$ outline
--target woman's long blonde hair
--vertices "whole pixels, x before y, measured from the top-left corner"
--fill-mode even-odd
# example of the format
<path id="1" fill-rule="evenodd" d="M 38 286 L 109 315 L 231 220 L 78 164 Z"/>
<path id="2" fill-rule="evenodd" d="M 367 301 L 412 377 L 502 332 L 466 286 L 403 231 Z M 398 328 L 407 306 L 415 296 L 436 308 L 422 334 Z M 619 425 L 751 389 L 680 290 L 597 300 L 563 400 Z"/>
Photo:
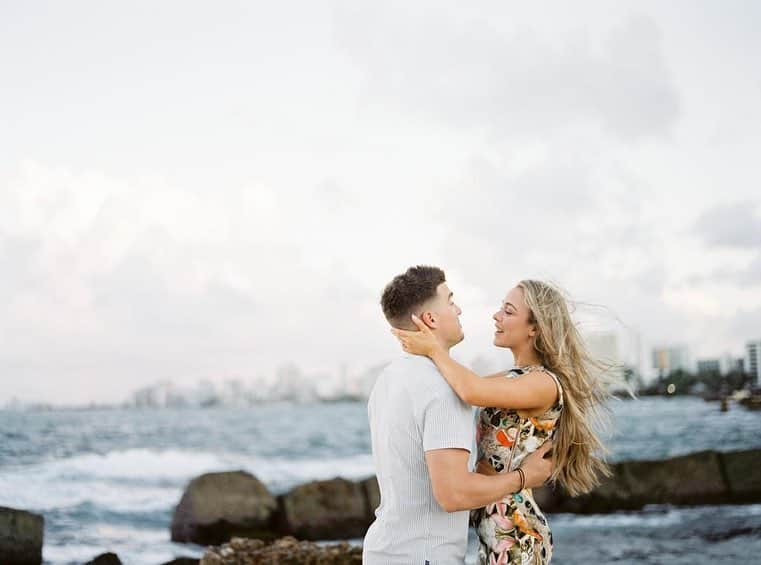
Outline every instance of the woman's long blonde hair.
<path id="1" fill-rule="evenodd" d="M 594 358 L 589 352 L 579 331 L 572 320 L 566 299 L 561 291 L 551 284 L 534 280 L 523 280 L 516 285 L 522 289 L 525 302 L 530 310 L 529 323 L 535 324 L 537 331 L 534 341 L 534 347 L 546 369 L 554 373 L 560 381 L 563 391 L 564 405 L 553 440 L 554 470 L 550 480 L 560 483 L 570 495 L 575 496 L 588 492 L 600 483 L 601 476 L 610 476 L 611 471 L 604 458 L 607 451 L 594 426 L 602 428 L 608 423 L 606 402 L 611 397 L 608 387 L 615 379 L 610 376 L 612 366 Z"/>

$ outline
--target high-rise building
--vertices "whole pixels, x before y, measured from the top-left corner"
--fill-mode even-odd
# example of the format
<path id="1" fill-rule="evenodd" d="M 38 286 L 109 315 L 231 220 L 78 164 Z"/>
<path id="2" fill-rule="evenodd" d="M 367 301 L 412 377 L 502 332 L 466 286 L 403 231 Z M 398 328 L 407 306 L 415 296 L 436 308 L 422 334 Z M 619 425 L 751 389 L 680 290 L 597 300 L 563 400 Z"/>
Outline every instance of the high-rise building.
<path id="1" fill-rule="evenodd" d="M 760 340 L 746 342 L 745 371 L 750 374 L 755 381 L 755 386 L 761 387 L 761 340 Z"/>
<path id="2" fill-rule="evenodd" d="M 589 350 L 593 357 L 605 364 L 611 365 L 610 373 L 622 381 L 629 377 L 638 380 L 642 379 L 641 346 L 639 335 L 636 331 L 629 329 L 620 329 L 613 331 L 603 331 L 588 333 L 584 336 Z M 636 381 L 631 381 L 629 385 L 636 387 Z"/>
<path id="3" fill-rule="evenodd" d="M 678 346 L 664 347 L 654 348 L 652 352 L 652 366 L 657 372 L 659 376 L 666 376 L 671 373 L 678 370 L 689 371 L 691 368 L 688 348 L 682 344 Z"/>
<path id="4" fill-rule="evenodd" d="M 739 359 L 727 353 L 717 358 L 702 359 L 697 361 L 697 372 L 702 374 L 709 373 L 717 373 L 721 375 L 726 375 L 738 369 L 742 370 L 744 362 L 742 358 Z"/>

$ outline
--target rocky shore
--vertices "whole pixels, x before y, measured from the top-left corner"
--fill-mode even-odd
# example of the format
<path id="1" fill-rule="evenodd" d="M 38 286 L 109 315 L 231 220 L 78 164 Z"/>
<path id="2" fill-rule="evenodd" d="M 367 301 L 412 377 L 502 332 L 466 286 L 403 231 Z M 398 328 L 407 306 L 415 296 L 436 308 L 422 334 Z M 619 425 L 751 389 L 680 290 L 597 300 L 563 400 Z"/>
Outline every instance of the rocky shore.
<path id="1" fill-rule="evenodd" d="M 292 537 L 287 537 L 271 542 L 265 542 L 261 540 L 241 538 L 233 538 L 230 542 L 219 547 L 213 547 L 208 550 L 200 561 L 200 565 L 358 565 L 362 563 L 362 551 L 361 547 L 351 546 L 345 542 L 333 545 L 319 545 L 306 541 L 299 541 Z"/>
<path id="2" fill-rule="evenodd" d="M 664 460 L 650 461 L 628 461 L 613 465 L 613 475 L 590 493 L 581 497 L 573 498 L 558 490 L 552 490 L 546 487 L 535 491 L 536 502 L 548 513 L 563 512 L 589 514 L 641 509 L 648 504 L 668 504 L 686 506 L 717 504 L 744 504 L 761 502 L 761 449 L 729 452 L 704 451 Z"/>
<path id="3" fill-rule="evenodd" d="M 306 540 L 348 539 L 362 537 L 371 522 L 380 498 L 377 481 L 374 477 L 359 482 L 337 479 L 307 483 L 277 497 L 270 495 L 262 483 L 248 473 L 237 471 L 204 475 L 191 481 L 176 509 L 172 524 L 173 541 L 218 544 L 237 536 L 269 540 L 290 535 Z M 628 461 L 613 465 L 613 475 L 592 492 L 573 499 L 560 490 L 544 487 L 534 492 L 537 501 L 544 511 L 588 514 L 640 509 L 649 504 L 695 505 L 716 504 L 739 504 L 761 502 L 761 449 L 725 453 L 705 451 L 659 461 Z"/>
<path id="4" fill-rule="evenodd" d="M 254 476 L 242 470 L 203 474 L 188 484 L 175 510 L 171 525 L 171 540 L 212 546 L 200 561 L 204 565 L 222 565 L 282 563 L 347 564 L 361 562 L 361 549 L 344 544 L 331 546 L 317 545 L 308 541 L 361 538 L 372 521 L 380 499 L 377 481 L 374 477 L 361 481 L 351 481 L 339 478 L 300 485 L 281 495 L 274 495 Z M 649 504 L 695 505 L 760 503 L 761 498 L 761 449 L 730 452 L 704 451 L 664 460 L 621 462 L 613 466 L 613 475 L 592 492 L 573 499 L 561 491 L 544 487 L 535 491 L 537 502 L 547 513 L 605 513 L 623 510 L 638 510 Z M 44 517 L 21 510 L 0 507 L 0 554 L 3 565 L 38 565 L 42 560 Z M 119 564 L 119 557 L 113 554 L 103 554 L 91 562 L 98 565 Z M 194 565 L 199 560 L 179 557 L 171 565 Z"/>

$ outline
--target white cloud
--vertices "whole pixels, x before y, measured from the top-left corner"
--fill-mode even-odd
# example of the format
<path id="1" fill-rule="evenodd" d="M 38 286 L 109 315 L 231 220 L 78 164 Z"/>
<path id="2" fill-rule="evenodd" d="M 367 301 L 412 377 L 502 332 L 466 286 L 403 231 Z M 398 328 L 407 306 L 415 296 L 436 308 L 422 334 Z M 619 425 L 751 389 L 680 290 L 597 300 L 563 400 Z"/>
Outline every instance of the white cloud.
<path id="1" fill-rule="evenodd" d="M 457 350 L 463 359 L 506 359 L 490 349 L 491 315 L 506 289 L 522 277 L 550 278 L 581 302 L 604 305 L 585 313 L 638 329 L 646 342 L 687 341 L 706 356 L 741 348 L 759 322 L 757 148 L 761 140 L 761 104 L 757 96 L 756 39 L 737 10 L 718 13 L 707 3 L 686 12 L 657 4 L 534 7 L 495 1 L 476 11 L 459 3 L 430 4 L 233 6 L 214 8 L 214 27 L 206 10 L 171 4 L 146 17 L 140 8 L 70 7 L 31 14 L 31 8 L 0 9 L 8 31 L 0 40 L 3 96 L 0 119 L 12 134 L 0 139 L 0 343 L 0 401 L 13 395 L 56 401 L 118 400 L 137 386 L 163 378 L 191 381 L 203 377 L 270 373 L 283 362 L 335 371 L 342 362 L 364 369 L 396 353 L 377 304 L 385 282 L 411 264 L 430 263 L 444 266 L 461 306 L 468 340 Z M 738 33 L 716 38 L 711 25 Z"/>

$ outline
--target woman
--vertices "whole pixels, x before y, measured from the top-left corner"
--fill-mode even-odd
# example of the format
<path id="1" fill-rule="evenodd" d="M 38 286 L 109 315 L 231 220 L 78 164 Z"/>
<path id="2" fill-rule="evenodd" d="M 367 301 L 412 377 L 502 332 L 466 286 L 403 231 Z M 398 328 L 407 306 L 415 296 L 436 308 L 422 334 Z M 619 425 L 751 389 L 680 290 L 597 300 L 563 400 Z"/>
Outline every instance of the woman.
<path id="1" fill-rule="evenodd" d="M 571 318 L 565 298 L 554 286 L 540 281 L 524 280 L 508 292 L 501 309 L 493 315 L 496 327 L 494 345 L 512 350 L 516 368 L 483 378 L 453 360 L 421 320 L 412 316 L 420 331 L 393 330 L 407 352 L 429 356 L 453 389 L 464 402 L 480 407 L 477 430 L 480 472 L 508 472 L 516 469 L 525 457 L 549 439 L 553 439 L 554 472 L 550 480 L 558 482 L 573 496 L 588 492 L 599 483 L 599 475 L 609 475 L 610 471 L 601 456 L 604 448 L 592 425 L 609 394 L 602 380 L 603 366 L 591 358 Z M 479 554 L 481 564 L 547 564 L 552 557 L 552 535 L 546 519 L 534 500 L 530 489 L 523 489 L 475 512 L 475 524 L 480 541 Z"/>

